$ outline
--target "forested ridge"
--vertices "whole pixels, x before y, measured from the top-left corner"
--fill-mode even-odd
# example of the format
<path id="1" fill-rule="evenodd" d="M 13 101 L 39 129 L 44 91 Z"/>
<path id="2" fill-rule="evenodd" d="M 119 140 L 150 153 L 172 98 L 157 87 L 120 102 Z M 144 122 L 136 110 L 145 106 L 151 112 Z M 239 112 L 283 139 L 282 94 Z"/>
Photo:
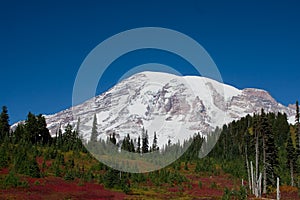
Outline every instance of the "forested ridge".
<path id="1" fill-rule="evenodd" d="M 97 140 L 96 118 L 92 129 L 90 141 L 86 144 L 82 142 L 78 133 L 79 120 L 76 129 L 68 124 L 64 130 L 59 129 L 54 137 L 51 138 L 44 116 L 29 113 L 25 122 L 18 125 L 13 132 L 10 128 L 8 110 L 4 105 L 0 117 L 0 169 L 8 169 L 9 173 L 0 177 L 0 188 L 23 187 L 28 187 L 28 183 L 21 176 L 25 176 L 38 178 L 49 177 L 60 177 L 67 181 L 79 180 L 80 184 L 91 182 L 103 185 L 108 188 L 122 191 L 127 194 L 135 194 L 141 184 L 159 186 L 176 187 L 184 196 L 184 191 L 194 187 L 193 180 L 189 174 L 199 177 L 204 176 L 215 176 L 228 174 L 238 180 L 244 180 L 244 184 L 234 190 L 225 187 L 222 199 L 244 199 L 248 196 L 273 194 L 276 189 L 276 178 L 280 178 L 280 186 L 290 186 L 296 189 L 300 187 L 300 137 L 299 106 L 297 101 L 296 106 L 296 119 L 294 124 L 289 124 L 285 113 L 267 113 L 263 110 L 259 113 L 247 116 L 216 129 L 216 131 L 203 138 L 198 132 L 190 140 L 191 144 L 179 159 L 163 169 L 147 173 L 125 173 L 111 168 L 99 162 L 86 150 L 85 145 L 95 145 L 99 142 L 104 143 L 112 143 L 118 146 L 121 151 L 128 151 L 143 155 L 148 152 L 165 153 L 171 149 L 177 149 L 179 153 L 189 141 L 185 141 L 183 145 L 175 141 L 169 141 L 161 150 L 157 145 L 158 138 L 155 132 L 153 140 L 149 146 L 147 130 L 143 130 L 137 141 L 133 141 L 129 134 L 121 140 L 117 141 L 114 134 L 110 135 L 106 141 Z M 208 147 L 216 143 L 209 155 L 200 159 L 199 156 L 204 147 Z M 198 188 L 203 187 L 200 180 Z"/>

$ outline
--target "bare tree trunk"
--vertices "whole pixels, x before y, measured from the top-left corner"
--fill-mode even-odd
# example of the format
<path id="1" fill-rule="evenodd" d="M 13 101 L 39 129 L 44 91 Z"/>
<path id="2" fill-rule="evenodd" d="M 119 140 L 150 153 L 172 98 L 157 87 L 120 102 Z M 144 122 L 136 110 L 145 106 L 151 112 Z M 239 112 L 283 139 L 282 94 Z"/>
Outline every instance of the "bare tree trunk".
<path id="1" fill-rule="evenodd" d="M 249 177 L 251 177 L 250 173 L 249 164 L 247 153 L 247 144 L 245 147 L 246 160 L 246 164 L 248 177 L 249 188 L 250 192 L 252 191 L 252 187 L 251 178 Z"/>
<path id="2" fill-rule="evenodd" d="M 251 179 L 252 193 L 255 194 L 256 194 L 255 191 L 255 187 L 256 189 L 254 182 L 253 168 L 253 164 L 251 160 L 250 162 L 251 172 Z"/>
<path id="3" fill-rule="evenodd" d="M 266 149 L 265 144 L 265 140 L 263 137 L 263 165 L 264 163 L 263 170 L 263 193 L 266 194 L 267 190 L 267 181 L 266 166 Z"/>
<path id="4" fill-rule="evenodd" d="M 257 184 L 257 189 L 258 197 L 261 197 L 261 185 L 262 173 L 260 173 L 259 178 L 257 182 L 258 186 Z"/>
<path id="5" fill-rule="evenodd" d="M 254 191 L 257 198 L 259 195 L 259 189 L 260 191 L 258 180 L 259 182 L 258 172 L 259 174 L 259 139 L 257 131 L 255 134 L 256 138 L 255 149 L 255 188 L 253 188 Z"/>

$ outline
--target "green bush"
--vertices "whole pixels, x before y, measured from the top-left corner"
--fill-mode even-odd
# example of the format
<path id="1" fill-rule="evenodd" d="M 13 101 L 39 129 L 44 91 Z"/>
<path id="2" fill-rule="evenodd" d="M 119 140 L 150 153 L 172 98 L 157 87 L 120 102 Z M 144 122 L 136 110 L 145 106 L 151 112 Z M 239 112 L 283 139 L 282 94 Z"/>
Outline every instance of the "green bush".
<path id="1" fill-rule="evenodd" d="M 19 159 L 17 162 L 16 161 L 14 167 L 16 171 L 17 172 L 21 174 L 27 175 L 34 178 L 39 178 L 41 175 L 40 170 L 36 161 L 35 158 L 30 158 L 26 157 L 22 159 L 24 160 Z"/>
<path id="2" fill-rule="evenodd" d="M 41 185 L 39 181 L 37 179 L 34 183 L 34 185 Z"/>
<path id="3" fill-rule="evenodd" d="M 28 187 L 28 182 L 22 181 L 20 181 L 19 176 L 18 178 L 12 170 L 5 178 L 3 182 L 1 182 L 1 184 L 3 188 L 18 187 Z"/>
<path id="4" fill-rule="evenodd" d="M 75 179 L 75 176 L 73 171 L 67 171 L 64 177 L 64 180 L 69 181 L 71 181 Z"/>
<path id="5" fill-rule="evenodd" d="M 217 189 L 217 185 L 214 181 L 212 184 L 211 182 L 210 188 L 215 189 Z"/>
<path id="6" fill-rule="evenodd" d="M 57 154 L 57 150 L 56 150 L 52 147 L 48 147 L 50 148 L 47 148 L 44 154 L 44 158 L 45 160 L 54 159 L 56 158 L 58 153 Z"/>
<path id="7" fill-rule="evenodd" d="M 223 197 L 222 195 L 222 200 L 230 200 L 231 198 L 231 191 L 226 187 L 225 186 Z"/>
<path id="8" fill-rule="evenodd" d="M 233 196 L 234 199 L 245 200 L 247 199 L 247 192 L 245 187 L 243 186 L 242 185 L 238 191 L 237 190 L 233 190 L 231 191 L 227 188 L 225 188 L 224 193 L 222 197 L 222 200 L 228 200 L 232 199 Z"/>
<path id="9" fill-rule="evenodd" d="M 53 163 L 52 168 L 53 166 L 55 176 L 58 177 L 62 176 L 61 175 L 61 170 L 58 163 L 54 162 L 56 163 Z"/>
<path id="10" fill-rule="evenodd" d="M 199 180 L 198 185 L 199 188 L 202 188 L 202 184 L 201 180 Z"/>
<path id="11" fill-rule="evenodd" d="M 241 186 L 239 191 L 238 192 L 238 198 L 241 200 L 246 200 L 247 198 L 247 191 L 245 187 L 243 186 Z"/>
<path id="12" fill-rule="evenodd" d="M 7 152 L 4 148 L 0 147 L 0 168 L 4 168 L 8 166 L 8 156 Z"/>

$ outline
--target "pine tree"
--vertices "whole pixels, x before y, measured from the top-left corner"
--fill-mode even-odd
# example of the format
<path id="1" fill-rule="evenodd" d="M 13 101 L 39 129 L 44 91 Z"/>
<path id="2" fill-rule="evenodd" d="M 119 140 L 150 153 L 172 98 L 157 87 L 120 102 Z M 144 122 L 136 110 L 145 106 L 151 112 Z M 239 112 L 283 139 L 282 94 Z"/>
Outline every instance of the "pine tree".
<path id="1" fill-rule="evenodd" d="M 141 153 L 141 139 L 139 135 L 138 139 L 136 152 L 139 153 Z"/>
<path id="2" fill-rule="evenodd" d="M 37 116 L 37 127 L 38 141 L 41 141 L 42 144 L 50 144 L 52 139 L 52 138 L 48 129 L 47 126 L 45 118 L 41 115 L 41 114 Z"/>
<path id="3" fill-rule="evenodd" d="M 116 144 L 116 135 L 114 131 L 111 137 L 111 134 L 110 137 L 110 142 L 114 144 L 115 146 Z"/>
<path id="4" fill-rule="evenodd" d="M 286 150 L 287 150 L 287 166 L 288 166 L 290 170 L 291 186 L 294 186 L 294 176 L 295 168 L 297 157 L 297 153 L 296 149 L 295 149 L 293 144 L 291 134 L 288 138 Z"/>
<path id="5" fill-rule="evenodd" d="M 152 151 L 156 151 L 160 149 L 159 148 L 157 145 L 157 139 L 156 132 L 154 132 L 154 135 L 152 147 Z"/>
<path id="6" fill-rule="evenodd" d="M 142 153 L 148 153 L 149 151 L 149 146 L 148 135 L 147 130 L 146 132 L 143 128 L 142 137 Z"/>
<path id="7" fill-rule="evenodd" d="M 30 112 L 29 112 L 27 116 L 27 118 L 25 122 L 25 139 L 26 141 L 30 141 L 33 144 L 37 144 L 38 138 L 38 128 L 37 130 L 38 125 L 37 120 L 35 115 Z"/>
<path id="8" fill-rule="evenodd" d="M 68 124 L 67 125 L 65 129 L 64 134 L 62 136 L 62 143 L 63 141 L 62 146 L 63 144 L 62 150 L 67 151 L 72 150 L 73 145 L 75 141 L 73 129 L 72 125 Z"/>
<path id="9" fill-rule="evenodd" d="M 6 106 L 3 106 L 2 109 L 2 111 L 0 115 L 0 142 L 4 140 L 4 138 L 9 136 L 10 127 L 9 122 L 9 118 L 8 111 Z"/>
<path id="10" fill-rule="evenodd" d="M 97 138 L 98 134 L 97 129 L 97 122 L 96 113 L 94 116 L 92 128 L 91 136 L 90 141 L 93 142 L 97 142 Z"/>
<path id="11" fill-rule="evenodd" d="M 48 129 L 47 130 L 47 125 L 45 119 L 41 114 L 37 116 L 36 116 L 30 112 L 29 112 L 27 117 L 26 121 L 25 121 L 23 138 L 27 141 L 29 141 L 33 144 L 50 144 L 52 140 L 51 136 Z"/>
<path id="12" fill-rule="evenodd" d="M 123 140 L 121 149 L 126 151 L 130 151 L 131 150 L 130 143 L 130 137 L 128 133 L 126 137 L 125 136 Z"/>
<path id="13" fill-rule="evenodd" d="M 135 149 L 134 144 L 132 138 L 130 141 L 130 146 L 129 151 L 131 152 L 135 152 Z"/>
<path id="14" fill-rule="evenodd" d="M 18 124 L 15 130 L 12 135 L 13 135 L 13 139 L 14 143 L 18 143 L 20 140 L 25 139 L 24 137 L 25 129 L 24 125 L 20 123 L 21 124 Z"/>
<path id="15" fill-rule="evenodd" d="M 265 194 L 267 186 L 275 186 L 276 183 L 275 178 L 276 180 L 275 168 L 278 164 L 278 155 L 277 150 L 275 146 L 274 139 L 274 135 L 272 132 L 272 130 L 268 120 L 268 118 L 263 109 L 262 108 L 260 122 L 260 127 L 261 133 L 263 140 L 263 153 L 264 173 L 264 189 L 263 191 Z"/>
<path id="16" fill-rule="evenodd" d="M 58 134 L 57 141 L 57 146 L 60 150 L 63 146 L 63 137 L 61 127 L 59 127 L 58 131 L 57 129 Z"/>
<path id="17" fill-rule="evenodd" d="M 116 185 L 120 185 L 120 180 L 119 171 L 110 168 L 104 175 L 103 178 L 103 183 L 106 188 L 112 188 L 116 186 Z"/>
<path id="18" fill-rule="evenodd" d="M 0 169 L 8 166 L 8 154 L 7 149 L 6 149 L 0 145 Z"/>

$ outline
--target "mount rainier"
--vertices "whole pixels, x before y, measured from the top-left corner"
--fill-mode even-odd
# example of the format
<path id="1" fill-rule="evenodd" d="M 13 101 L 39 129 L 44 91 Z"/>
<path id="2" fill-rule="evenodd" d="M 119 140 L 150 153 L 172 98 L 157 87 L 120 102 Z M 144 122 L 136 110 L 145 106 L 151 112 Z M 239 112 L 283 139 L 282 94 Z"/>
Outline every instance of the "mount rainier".
<path id="1" fill-rule="evenodd" d="M 132 138 L 136 139 L 141 133 L 143 128 L 148 130 L 149 141 L 152 141 L 154 130 L 158 137 L 158 145 L 164 145 L 169 139 L 173 142 L 181 141 L 190 137 L 195 133 L 199 132 L 204 135 L 212 131 L 217 127 L 247 115 L 260 112 L 261 108 L 264 108 L 266 112 L 282 112 L 286 113 L 290 121 L 293 121 L 294 110 L 291 106 L 286 107 L 276 101 L 267 91 L 249 88 L 241 90 L 205 77 L 193 76 L 178 76 L 171 74 L 156 72 L 143 72 L 134 75 L 120 82 L 106 92 L 90 99 L 81 104 L 62 111 L 52 115 L 45 115 L 46 121 L 51 134 L 54 136 L 59 127 L 64 128 L 68 123 L 74 126 L 80 121 L 79 126 L 80 134 L 85 140 L 89 140 L 91 132 L 94 115 L 96 114 L 99 138 L 106 139 L 112 132 L 116 133 L 117 139 L 121 139 L 129 133 Z"/>

